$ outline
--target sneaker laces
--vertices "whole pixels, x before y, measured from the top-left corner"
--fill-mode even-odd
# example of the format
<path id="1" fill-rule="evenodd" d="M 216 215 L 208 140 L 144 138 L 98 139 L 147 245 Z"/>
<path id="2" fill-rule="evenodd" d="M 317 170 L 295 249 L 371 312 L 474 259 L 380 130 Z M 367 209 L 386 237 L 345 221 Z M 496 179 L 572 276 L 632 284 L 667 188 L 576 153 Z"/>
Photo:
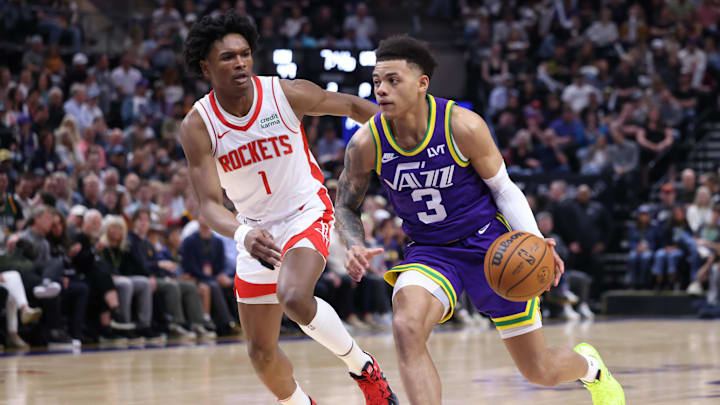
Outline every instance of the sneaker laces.
<path id="1" fill-rule="evenodd" d="M 366 400 L 372 402 L 373 400 L 390 398 L 392 393 L 386 380 L 373 358 L 373 363 L 368 362 L 366 367 L 363 370 L 360 376 L 355 378 L 357 382 L 364 394 Z"/>

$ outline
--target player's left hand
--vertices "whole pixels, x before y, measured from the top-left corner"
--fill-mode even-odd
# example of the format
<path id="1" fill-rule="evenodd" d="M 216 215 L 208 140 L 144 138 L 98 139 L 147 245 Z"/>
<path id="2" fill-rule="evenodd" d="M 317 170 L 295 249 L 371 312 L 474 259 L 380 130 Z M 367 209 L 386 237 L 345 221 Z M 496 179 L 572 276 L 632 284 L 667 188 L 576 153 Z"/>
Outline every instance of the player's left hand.
<path id="1" fill-rule="evenodd" d="M 561 277 L 564 273 L 564 263 L 554 248 L 557 244 L 555 240 L 551 238 L 545 238 L 544 240 L 553 253 L 555 265 L 555 274 L 554 281 L 550 287 L 548 287 L 546 291 L 549 291 L 551 287 L 557 287 L 559 283 Z"/>
<path id="2" fill-rule="evenodd" d="M 356 245 L 349 248 L 346 254 L 345 264 L 348 274 L 354 281 L 359 282 L 370 266 L 370 260 L 377 255 L 383 253 L 384 249 L 382 248 L 376 248 L 370 249 L 363 246 L 358 246 Z"/>

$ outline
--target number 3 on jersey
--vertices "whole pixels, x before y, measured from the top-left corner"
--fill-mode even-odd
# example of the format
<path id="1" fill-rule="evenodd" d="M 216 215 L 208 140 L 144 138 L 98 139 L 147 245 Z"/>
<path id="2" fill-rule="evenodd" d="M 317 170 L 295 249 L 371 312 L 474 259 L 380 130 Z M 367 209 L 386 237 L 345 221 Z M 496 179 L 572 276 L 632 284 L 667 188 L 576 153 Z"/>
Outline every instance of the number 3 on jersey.
<path id="1" fill-rule="evenodd" d="M 265 190 L 268 195 L 272 194 L 272 192 L 269 185 L 265 171 L 259 171 L 258 173 L 262 179 L 265 189 Z"/>
<path id="2" fill-rule="evenodd" d="M 423 223 L 428 224 L 439 222 L 445 219 L 447 215 L 445 208 L 442 204 L 442 197 L 439 190 L 432 188 L 426 188 L 424 189 L 420 189 L 414 190 L 411 194 L 413 201 L 418 202 L 424 201 L 423 197 L 429 196 L 430 200 L 425 201 L 428 210 L 433 210 L 435 213 L 423 212 L 418 212 L 418 217 Z"/>

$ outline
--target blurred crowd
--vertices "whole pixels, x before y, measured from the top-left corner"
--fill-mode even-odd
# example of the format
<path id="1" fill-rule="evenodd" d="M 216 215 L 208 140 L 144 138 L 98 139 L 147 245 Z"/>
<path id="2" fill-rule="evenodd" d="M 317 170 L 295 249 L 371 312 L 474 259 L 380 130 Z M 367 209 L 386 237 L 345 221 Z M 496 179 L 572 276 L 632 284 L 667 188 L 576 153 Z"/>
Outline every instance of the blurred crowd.
<path id="1" fill-rule="evenodd" d="M 232 9 L 255 20 L 265 46 L 373 48 L 379 39 L 372 6 L 362 2 L 264 1 L 160 1 L 151 15 L 130 25 L 120 54 L 91 53 L 79 18 L 76 4 L 68 0 L 42 1 L 29 5 L 19 0 L 0 0 L 0 37 L 24 46 L 21 58 L 0 63 L 0 305 L 7 319 L 0 326 L 7 347 L 25 348 L 29 344 L 63 347 L 95 342 L 116 344 L 161 343 L 167 338 L 208 339 L 240 333 L 232 290 L 236 251 L 235 242 L 213 233 L 197 214 L 197 203 L 191 191 L 182 149 L 176 139 L 179 124 L 196 99 L 209 90 L 207 81 L 190 77 L 182 66 L 180 50 L 190 25 L 204 15 Z M 592 308 L 607 284 L 601 254 L 616 249 L 630 250 L 625 285 L 636 288 L 686 288 L 717 303 L 718 209 L 720 186 L 717 173 L 696 173 L 690 170 L 669 177 L 656 202 L 650 202 L 648 163 L 655 162 L 675 174 L 673 149 L 692 133 L 697 117 L 705 110 L 717 111 L 719 57 L 715 45 L 720 10 L 714 1 L 465 1 L 427 1 L 432 17 L 463 25 L 459 34 L 467 49 L 468 97 L 489 123 L 513 175 L 578 174 L 609 177 L 618 197 L 629 200 L 638 223 L 626 226 L 597 198 L 602 191 L 589 184 L 569 185 L 560 181 L 525 190 L 543 233 L 555 237 L 569 270 L 561 288 L 548 297 L 560 316 L 593 318 Z M 315 293 L 330 302 L 349 326 L 359 331 L 386 328 L 391 320 L 390 290 L 381 275 L 402 259 L 406 238 L 378 183 L 373 183 L 362 210 L 367 244 L 385 248 L 361 283 L 352 282 L 343 266 L 344 248 L 337 237 Z M 304 123 L 310 147 L 324 169 L 328 189 L 334 198 L 345 152 L 338 119 L 308 117 Z M 465 303 L 456 312 L 456 322 L 484 324 L 488 322 Z"/>

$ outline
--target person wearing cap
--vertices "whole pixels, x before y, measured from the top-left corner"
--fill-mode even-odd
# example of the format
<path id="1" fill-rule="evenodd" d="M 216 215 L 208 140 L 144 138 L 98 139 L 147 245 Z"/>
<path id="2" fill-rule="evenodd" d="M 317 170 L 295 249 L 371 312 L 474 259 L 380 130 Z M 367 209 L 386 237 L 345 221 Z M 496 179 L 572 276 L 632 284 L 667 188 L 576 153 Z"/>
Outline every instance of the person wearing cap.
<path id="1" fill-rule="evenodd" d="M 87 82 L 88 75 L 87 71 L 88 63 L 88 59 L 87 55 L 81 52 L 73 54 L 72 63 L 70 67 L 67 71 L 65 77 L 65 91 L 69 90 L 73 84 L 78 83 L 83 84 Z"/>
<path id="2" fill-rule="evenodd" d="M 627 237 L 629 245 L 629 252 L 627 264 L 628 270 L 626 277 L 626 281 L 627 285 L 634 289 L 642 289 L 649 286 L 651 267 L 654 253 L 657 247 L 657 227 L 651 223 L 651 209 L 649 205 L 641 205 L 636 212 L 636 222 L 628 228 Z"/>
<path id="3" fill-rule="evenodd" d="M 83 220 L 85 215 L 88 210 L 85 206 L 77 204 L 71 208 L 66 220 L 67 226 L 67 230 L 68 234 L 71 239 L 75 240 L 80 233 L 83 227 Z"/>
<path id="4" fill-rule="evenodd" d="M 672 183 L 665 183 L 660 189 L 660 203 L 653 209 L 652 218 L 658 224 L 667 220 L 671 215 L 673 207 L 676 205 L 676 193 L 675 188 Z"/>

